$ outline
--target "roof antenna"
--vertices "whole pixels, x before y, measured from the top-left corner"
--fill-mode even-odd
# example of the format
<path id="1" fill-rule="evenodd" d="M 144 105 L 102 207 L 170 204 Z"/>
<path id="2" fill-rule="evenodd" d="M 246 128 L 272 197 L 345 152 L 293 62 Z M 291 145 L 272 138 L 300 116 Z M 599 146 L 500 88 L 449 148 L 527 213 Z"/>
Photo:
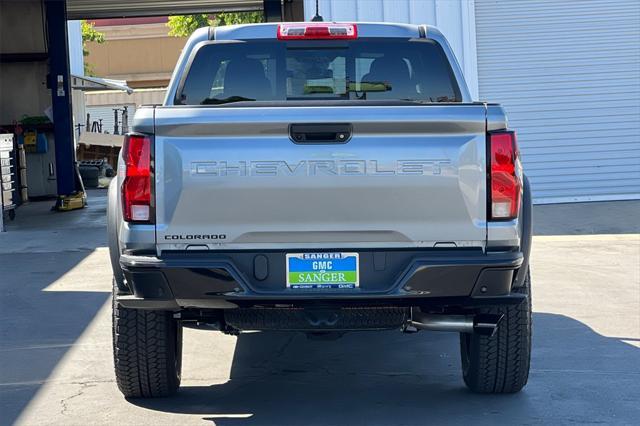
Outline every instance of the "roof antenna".
<path id="1" fill-rule="evenodd" d="M 316 7 L 315 16 L 312 18 L 312 22 L 322 22 L 324 21 L 323 17 L 319 15 L 319 0 L 316 0 Z"/>

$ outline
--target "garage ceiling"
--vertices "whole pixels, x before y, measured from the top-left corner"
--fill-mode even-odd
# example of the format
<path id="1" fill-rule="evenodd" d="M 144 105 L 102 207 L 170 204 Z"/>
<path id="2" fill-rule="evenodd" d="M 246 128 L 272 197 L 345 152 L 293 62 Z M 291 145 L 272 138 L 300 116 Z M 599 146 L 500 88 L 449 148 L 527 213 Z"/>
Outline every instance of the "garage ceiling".
<path id="1" fill-rule="evenodd" d="M 229 11 L 261 10 L 263 6 L 263 0 L 153 0 L 67 0 L 67 17 L 71 20 L 127 17 L 138 16 L 159 16 L 198 13 Z"/>

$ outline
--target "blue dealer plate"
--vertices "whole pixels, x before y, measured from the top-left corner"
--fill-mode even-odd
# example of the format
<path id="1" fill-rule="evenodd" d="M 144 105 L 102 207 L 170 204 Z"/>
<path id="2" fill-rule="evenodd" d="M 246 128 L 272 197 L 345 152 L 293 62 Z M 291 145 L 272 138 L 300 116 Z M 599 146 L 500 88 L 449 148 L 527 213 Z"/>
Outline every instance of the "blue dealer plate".
<path id="1" fill-rule="evenodd" d="M 296 289 L 353 289 L 359 287 L 359 258 L 358 253 L 333 252 L 335 253 L 291 253 L 286 255 L 286 282 L 287 288 Z"/>

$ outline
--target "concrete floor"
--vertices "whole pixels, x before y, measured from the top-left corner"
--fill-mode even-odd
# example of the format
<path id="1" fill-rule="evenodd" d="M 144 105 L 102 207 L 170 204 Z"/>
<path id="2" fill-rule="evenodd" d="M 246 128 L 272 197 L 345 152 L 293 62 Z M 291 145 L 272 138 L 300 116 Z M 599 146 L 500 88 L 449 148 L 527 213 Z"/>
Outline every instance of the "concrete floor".
<path id="1" fill-rule="evenodd" d="M 535 207 L 536 225 L 532 263 L 534 306 L 534 349 L 530 383 L 521 394 L 506 396 L 485 396 L 468 393 L 461 380 L 457 335 L 442 333 L 354 333 L 334 342 L 308 341 L 303 335 L 282 333 L 246 333 L 237 338 L 214 332 L 185 330 L 183 388 L 176 398 L 146 401 L 125 401 L 115 388 L 111 355 L 110 274 L 104 224 L 105 192 L 92 192 L 88 209 L 67 213 L 49 213 L 50 203 L 33 203 L 18 210 L 18 218 L 0 238 L 0 424 L 49 425 L 128 424 L 286 425 L 563 424 L 638 424 L 640 409 L 640 202 L 599 203 Z"/>

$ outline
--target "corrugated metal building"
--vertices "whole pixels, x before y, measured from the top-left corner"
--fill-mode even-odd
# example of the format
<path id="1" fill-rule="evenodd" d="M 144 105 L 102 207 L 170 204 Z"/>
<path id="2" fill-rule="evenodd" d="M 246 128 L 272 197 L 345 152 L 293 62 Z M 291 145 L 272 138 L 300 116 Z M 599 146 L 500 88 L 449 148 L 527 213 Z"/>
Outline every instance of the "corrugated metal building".
<path id="1" fill-rule="evenodd" d="M 461 64 L 473 96 L 481 100 L 500 102 L 506 107 L 511 127 L 516 129 L 525 167 L 532 183 L 536 203 L 632 199 L 640 199 L 640 0 L 320 0 L 320 14 L 327 20 L 350 21 L 387 21 L 430 24 L 438 27 L 448 39 Z M 305 0 L 305 17 L 309 19 L 315 14 L 315 0 Z"/>
<path id="2" fill-rule="evenodd" d="M 122 133 L 122 110 L 126 105 L 128 116 L 128 122 L 131 124 L 137 107 L 141 105 L 161 105 L 164 99 L 166 89 L 137 89 L 131 94 L 121 91 L 103 91 L 89 92 L 85 94 L 86 112 L 90 114 L 90 122 L 98 121 L 102 123 L 102 132 L 113 134 L 115 127 L 115 116 L 114 109 L 118 109 L 118 125 L 119 133 Z"/>
<path id="3" fill-rule="evenodd" d="M 640 1 L 568 1 L 538 0 L 532 1 L 503 0 L 499 1 L 476 1 L 476 23 L 480 98 L 499 100 L 507 108 L 511 126 L 517 129 L 524 161 L 537 198 L 545 201 L 586 200 L 636 198 L 640 192 Z"/>
<path id="4" fill-rule="evenodd" d="M 127 113 L 129 122 L 130 124 L 135 112 L 136 104 L 132 103 L 128 103 L 126 104 L 111 104 L 95 106 L 91 106 L 87 105 L 85 108 L 87 114 L 89 114 L 90 126 L 88 131 L 101 133 L 116 134 L 122 134 L 123 118 L 123 110 L 126 105 L 127 109 Z M 116 112 L 113 110 L 117 110 L 117 133 L 116 132 Z M 101 124 L 102 128 L 94 128 L 94 126 L 99 127 Z"/>

